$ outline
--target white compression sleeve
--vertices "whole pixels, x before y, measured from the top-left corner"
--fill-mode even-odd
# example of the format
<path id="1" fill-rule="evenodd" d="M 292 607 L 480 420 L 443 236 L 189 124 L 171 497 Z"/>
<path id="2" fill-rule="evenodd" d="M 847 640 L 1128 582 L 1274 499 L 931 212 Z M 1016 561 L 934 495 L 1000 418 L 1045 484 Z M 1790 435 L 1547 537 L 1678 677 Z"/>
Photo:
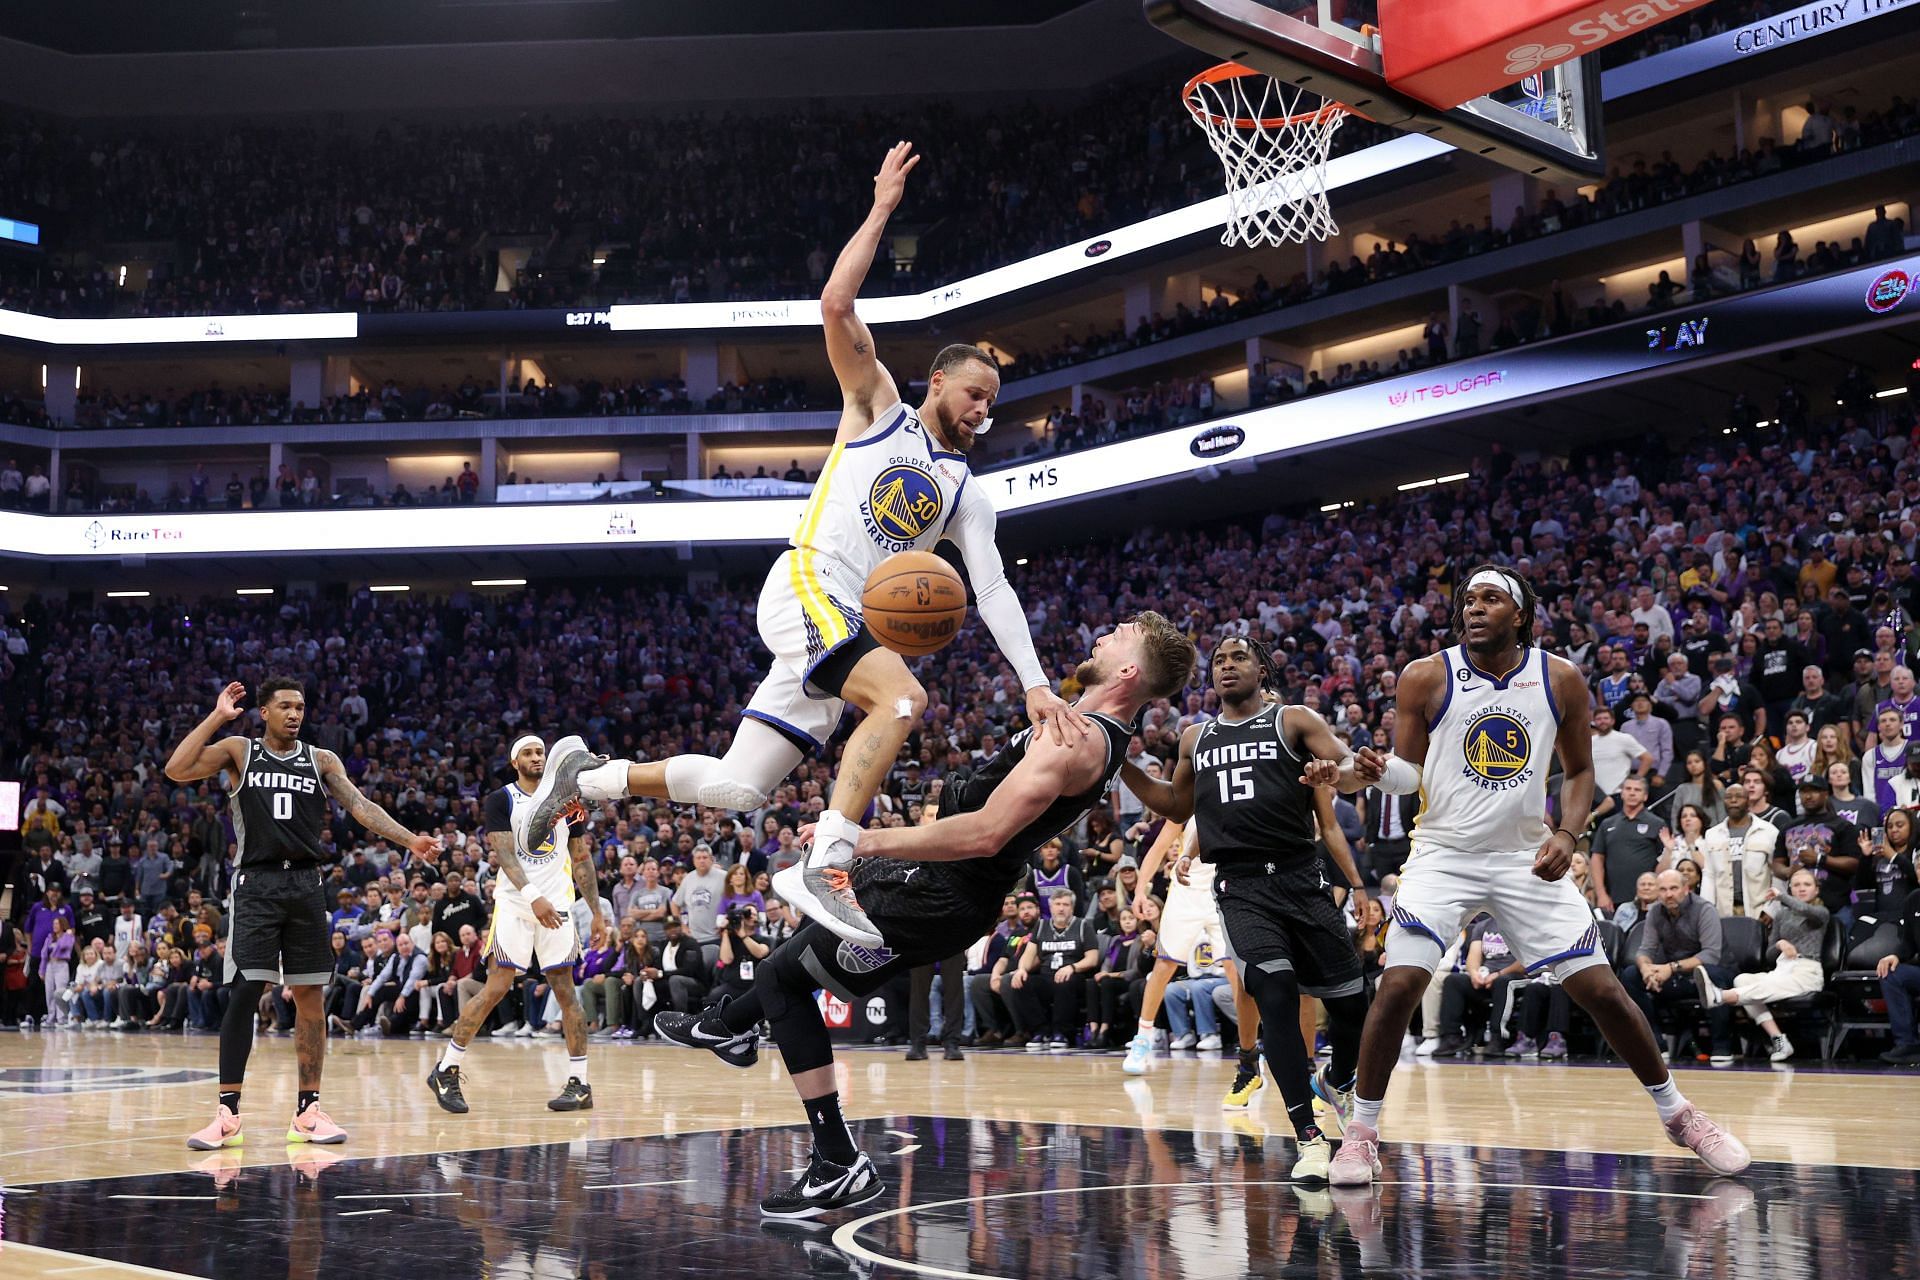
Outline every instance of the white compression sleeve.
<path id="1" fill-rule="evenodd" d="M 1390 754 L 1387 758 L 1383 774 L 1378 784 L 1379 789 L 1387 794 L 1402 795 L 1414 793 L 1420 789 L 1422 778 L 1422 767 Z"/>
<path id="2" fill-rule="evenodd" d="M 997 520 L 993 507 L 977 484 L 963 493 L 948 535 L 959 548 L 975 591 L 975 606 L 1001 651 L 1016 672 L 1023 690 L 1051 685 L 1040 662 L 1024 612 L 1007 578 L 995 537 Z"/>

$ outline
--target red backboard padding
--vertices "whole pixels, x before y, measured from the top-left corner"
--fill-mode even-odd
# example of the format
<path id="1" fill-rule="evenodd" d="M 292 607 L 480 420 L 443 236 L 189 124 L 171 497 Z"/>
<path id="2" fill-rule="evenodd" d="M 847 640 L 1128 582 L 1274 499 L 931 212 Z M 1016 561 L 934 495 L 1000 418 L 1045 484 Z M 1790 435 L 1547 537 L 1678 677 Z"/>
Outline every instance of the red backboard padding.
<path id="1" fill-rule="evenodd" d="M 1617 40 L 1700 7 L 1708 0 L 1378 0 L 1385 79 L 1399 91 L 1435 107 L 1452 108 L 1538 71 L 1596 52 Z"/>

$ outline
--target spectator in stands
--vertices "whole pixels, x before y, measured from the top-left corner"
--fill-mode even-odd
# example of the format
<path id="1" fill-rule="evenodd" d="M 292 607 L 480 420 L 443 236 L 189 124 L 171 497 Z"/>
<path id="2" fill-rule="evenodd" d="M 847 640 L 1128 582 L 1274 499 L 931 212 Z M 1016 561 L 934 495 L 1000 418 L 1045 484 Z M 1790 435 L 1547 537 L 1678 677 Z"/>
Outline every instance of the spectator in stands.
<path id="1" fill-rule="evenodd" d="M 1208 924 L 1189 959 L 1183 976 L 1167 985 L 1162 1007 L 1168 1018 L 1170 1035 L 1169 1046 L 1173 1050 L 1197 1049 L 1203 1052 L 1220 1050 L 1222 1045 L 1215 991 L 1228 987 L 1227 962 L 1216 925 Z"/>
<path id="2" fill-rule="evenodd" d="M 1100 962 L 1097 941 L 1092 925 L 1076 916 L 1076 896 L 1070 888 L 1054 888 L 1050 898 L 1051 915 L 1035 929 L 1031 946 L 1022 950 L 1021 967 L 1029 976 L 1020 986 L 1023 1022 L 1035 1029 L 1026 1050 L 1063 1052 L 1071 1048 L 1082 1024 L 1085 985 Z"/>
<path id="3" fill-rule="evenodd" d="M 1698 748 L 1686 752 L 1681 765 L 1681 779 L 1670 794 L 1674 812 L 1678 812 L 1680 806 L 1691 804 L 1699 807 L 1707 819 L 1709 826 L 1724 819 L 1726 812 L 1721 784 L 1710 767 L 1708 757 Z"/>
<path id="4" fill-rule="evenodd" d="M 701 944 L 690 935 L 679 917 L 668 919 L 657 965 L 666 976 L 667 992 L 672 1008 L 678 1012 L 691 1012 L 704 1007 L 706 995 L 711 985 L 711 969 L 704 956 Z"/>
<path id="5" fill-rule="evenodd" d="M 1815 994 L 1826 985 L 1821 955 L 1829 914 L 1819 900 L 1819 888 L 1813 872 L 1800 867 L 1790 879 L 1790 894 L 1784 897 L 1770 888 L 1763 911 L 1773 922 L 1771 950 L 1776 960 L 1768 972 L 1734 974 L 1731 987 L 1723 991 L 1705 966 L 1693 972 L 1703 1005 L 1713 1012 L 1739 1005 L 1769 1038 L 1769 1058 L 1776 1063 L 1792 1058 L 1795 1049 L 1771 1014 L 1768 1004 Z"/>
<path id="6" fill-rule="evenodd" d="M 1780 844 L 1772 857 L 1773 874 L 1785 880 L 1795 869 L 1804 868 L 1817 875 L 1822 903 L 1846 927 L 1851 928 L 1854 914 L 1850 903 L 1856 874 L 1860 868 L 1861 845 L 1856 827 L 1832 807 L 1830 785 L 1824 777 L 1810 774 L 1799 782 L 1801 816 L 1783 828 Z"/>
<path id="7" fill-rule="evenodd" d="M 1920 1064 L 1920 1030 L 1916 1030 L 1920 1004 L 1920 895 L 1909 894 L 1899 918 L 1898 937 L 1894 951 L 1879 961 L 1876 970 L 1887 1006 L 1892 1045 L 1881 1057 L 1883 1061 L 1900 1065 Z"/>
<path id="8" fill-rule="evenodd" d="M 1508 994 L 1513 983 L 1525 977 L 1527 967 L 1506 941 L 1495 919 L 1485 914 L 1468 927 L 1466 960 L 1462 971 L 1446 974 L 1439 1023 L 1439 1042 L 1431 1055 L 1437 1058 L 1457 1056 L 1468 1050 L 1470 1044 L 1481 1046 L 1490 1054 L 1502 1051 L 1502 1019 L 1508 1011 Z"/>
<path id="9" fill-rule="evenodd" d="M 1590 852 L 1597 888 L 1597 903 L 1603 911 L 1613 911 L 1616 903 L 1628 900 L 1638 877 L 1661 866 L 1667 829 L 1665 821 L 1646 807 L 1648 797 L 1646 780 L 1636 775 L 1621 783 L 1619 812 L 1603 820 L 1597 829 Z"/>
<path id="10" fill-rule="evenodd" d="M 1638 743 L 1651 762 L 1648 766 L 1648 781 L 1653 789 L 1662 789 L 1672 768 L 1674 755 L 1672 730 L 1667 720 L 1653 715 L 1653 698 L 1642 689 L 1631 694 L 1628 700 L 1629 713 L 1620 731 Z"/>
<path id="11" fill-rule="evenodd" d="M 1896 808 L 1885 815 L 1885 826 L 1863 831 L 1861 839 L 1866 864 L 1856 881 L 1870 883 L 1870 896 L 1862 900 L 1864 911 L 1882 921 L 1897 919 L 1907 898 L 1920 883 L 1920 866 L 1916 866 L 1916 854 L 1920 852 L 1913 811 Z"/>
<path id="12" fill-rule="evenodd" d="M 1688 891 L 1678 871 L 1668 870 L 1656 876 L 1659 903 L 1647 914 L 1647 924 L 1636 955 L 1620 972 L 1628 994 L 1642 1010 L 1657 1035 L 1661 1030 L 1655 1009 L 1683 1001 L 1690 1003 L 1697 995 L 1691 971 L 1703 968 L 1716 986 L 1731 986 L 1733 973 L 1722 964 L 1722 931 L 1719 917 L 1710 904 Z M 1709 1010 L 1715 1060 L 1732 1062 L 1731 1011 L 1724 1006 Z"/>
<path id="13" fill-rule="evenodd" d="M 1614 711 L 1604 704 L 1595 708 L 1592 718 L 1592 749 L 1595 773 L 1595 795 L 1603 798 L 1596 804 L 1595 817 L 1601 817 L 1617 808 L 1614 798 L 1629 775 L 1642 779 L 1644 804 L 1644 777 L 1653 767 L 1653 758 L 1638 741 L 1614 727 Z"/>
<path id="14" fill-rule="evenodd" d="M 1725 793 L 1727 819 L 1709 828 L 1701 851 L 1704 895 L 1719 915 L 1754 915 L 1774 885 L 1771 861 L 1780 836 L 1777 827 L 1751 812 L 1748 789 L 1730 786 Z"/>

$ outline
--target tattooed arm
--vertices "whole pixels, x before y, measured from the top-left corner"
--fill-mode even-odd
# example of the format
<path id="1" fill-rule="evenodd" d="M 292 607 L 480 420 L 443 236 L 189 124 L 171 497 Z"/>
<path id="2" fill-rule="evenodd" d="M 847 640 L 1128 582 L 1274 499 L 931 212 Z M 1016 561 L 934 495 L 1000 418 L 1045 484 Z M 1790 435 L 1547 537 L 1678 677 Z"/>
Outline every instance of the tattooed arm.
<path id="1" fill-rule="evenodd" d="M 336 754 L 328 750 L 315 748 L 313 757 L 323 783 L 334 800 L 357 822 L 369 831 L 417 854 L 423 854 L 440 846 L 439 836 L 410 833 L 380 806 L 366 797 L 353 783 Z"/>
<path id="2" fill-rule="evenodd" d="M 489 846 L 498 863 L 501 875 L 524 896 L 529 884 L 528 876 L 519 859 L 514 837 L 511 832 L 488 832 Z M 541 925 L 548 928 L 560 928 L 563 919 L 549 899 L 541 895 L 532 896 L 529 906 L 532 913 Z"/>

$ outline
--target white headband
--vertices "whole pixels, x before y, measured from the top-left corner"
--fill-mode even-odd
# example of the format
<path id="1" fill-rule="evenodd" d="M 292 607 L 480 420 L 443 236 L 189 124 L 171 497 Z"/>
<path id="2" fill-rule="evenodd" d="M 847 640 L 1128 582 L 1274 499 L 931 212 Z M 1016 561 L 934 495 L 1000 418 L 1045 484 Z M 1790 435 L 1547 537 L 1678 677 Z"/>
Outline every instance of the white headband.
<path id="1" fill-rule="evenodd" d="M 536 735 L 528 734 L 519 738 L 513 743 L 509 753 L 510 762 L 517 757 L 520 751 L 530 745 L 542 746 L 544 749 L 544 742 Z"/>
<path id="2" fill-rule="evenodd" d="M 1518 579 L 1502 571 L 1491 569 L 1483 569 L 1472 577 L 1466 585 L 1468 589 L 1483 585 L 1495 587 L 1508 594 L 1517 605 L 1523 604 L 1525 598 Z"/>

